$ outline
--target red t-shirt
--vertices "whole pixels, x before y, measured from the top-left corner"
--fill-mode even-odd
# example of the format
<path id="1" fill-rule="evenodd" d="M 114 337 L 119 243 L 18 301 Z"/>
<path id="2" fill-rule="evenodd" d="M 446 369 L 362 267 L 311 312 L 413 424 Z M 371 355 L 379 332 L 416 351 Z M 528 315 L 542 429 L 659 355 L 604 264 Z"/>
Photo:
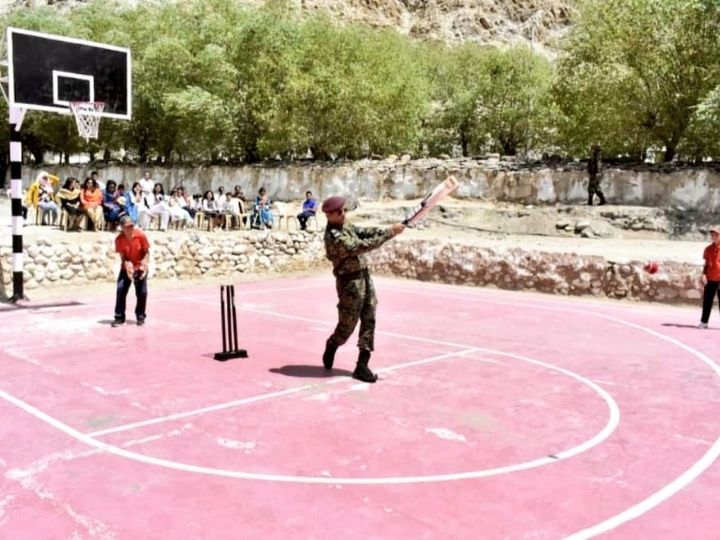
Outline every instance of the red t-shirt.
<path id="1" fill-rule="evenodd" d="M 720 281 L 720 248 L 714 243 L 705 248 L 703 257 L 705 261 L 705 275 L 709 281 Z"/>
<path id="2" fill-rule="evenodd" d="M 149 250 L 149 245 L 146 235 L 140 230 L 134 227 L 132 237 L 130 240 L 121 232 L 115 240 L 115 246 L 116 252 L 122 255 L 124 260 L 129 261 L 134 265 L 139 265 Z"/>

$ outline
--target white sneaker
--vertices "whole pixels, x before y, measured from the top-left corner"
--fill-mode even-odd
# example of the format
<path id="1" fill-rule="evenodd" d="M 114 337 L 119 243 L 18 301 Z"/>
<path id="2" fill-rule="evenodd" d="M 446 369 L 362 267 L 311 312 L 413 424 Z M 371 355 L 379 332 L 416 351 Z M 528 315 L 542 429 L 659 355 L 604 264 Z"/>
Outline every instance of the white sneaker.
<path id="1" fill-rule="evenodd" d="M 707 323 L 702 323 L 702 322 L 696 327 L 699 329 L 707 329 L 708 327 Z"/>

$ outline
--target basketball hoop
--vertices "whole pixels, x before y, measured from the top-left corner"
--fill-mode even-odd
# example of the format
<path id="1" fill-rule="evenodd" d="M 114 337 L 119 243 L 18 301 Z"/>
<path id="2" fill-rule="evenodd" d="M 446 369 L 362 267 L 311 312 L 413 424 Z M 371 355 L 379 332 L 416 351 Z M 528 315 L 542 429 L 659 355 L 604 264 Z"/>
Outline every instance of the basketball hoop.
<path id="1" fill-rule="evenodd" d="M 86 142 L 91 138 L 96 139 L 98 136 L 100 120 L 105 107 L 105 102 L 84 102 L 76 101 L 70 103 L 70 109 L 75 118 L 79 134 L 81 137 L 85 138 Z"/>

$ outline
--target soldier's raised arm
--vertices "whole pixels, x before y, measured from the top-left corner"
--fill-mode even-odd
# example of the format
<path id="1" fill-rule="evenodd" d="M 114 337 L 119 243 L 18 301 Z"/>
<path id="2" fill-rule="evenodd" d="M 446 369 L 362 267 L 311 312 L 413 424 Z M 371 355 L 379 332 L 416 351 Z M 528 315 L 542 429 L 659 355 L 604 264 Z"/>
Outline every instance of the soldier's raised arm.
<path id="1" fill-rule="evenodd" d="M 387 228 L 377 228 L 373 234 L 361 238 L 359 234 L 354 235 L 350 234 L 346 231 L 340 230 L 333 231 L 331 235 L 333 242 L 333 247 L 338 250 L 345 252 L 346 256 L 360 255 L 377 248 L 401 232 L 404 228 L 403 223 L 399 223 Z"/>

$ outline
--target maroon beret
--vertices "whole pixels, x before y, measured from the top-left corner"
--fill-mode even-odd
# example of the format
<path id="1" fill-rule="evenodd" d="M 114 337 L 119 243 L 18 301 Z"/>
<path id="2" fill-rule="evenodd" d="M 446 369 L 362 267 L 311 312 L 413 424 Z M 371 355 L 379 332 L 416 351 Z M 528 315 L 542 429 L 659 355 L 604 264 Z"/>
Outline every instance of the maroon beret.
<path id="1" fill-rule="evenodd" d="M 321 208 L 323 212 L 328 213 L 335 212 L 343 208 L 345 204 L 345 199 L 341 196 L 334 196 L 329 198 L 324 201 Z"/>

